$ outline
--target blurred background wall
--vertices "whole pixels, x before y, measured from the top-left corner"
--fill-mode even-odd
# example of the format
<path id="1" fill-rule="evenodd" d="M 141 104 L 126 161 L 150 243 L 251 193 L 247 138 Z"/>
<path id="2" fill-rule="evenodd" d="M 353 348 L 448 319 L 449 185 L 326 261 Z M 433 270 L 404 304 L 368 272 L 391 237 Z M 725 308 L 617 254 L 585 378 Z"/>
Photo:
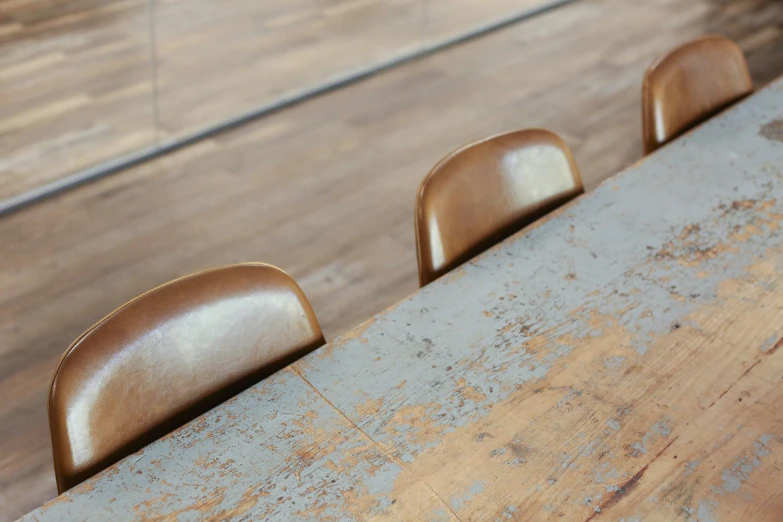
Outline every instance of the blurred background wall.
<path id="1" fill-rule="evenodd" d="M 90 169 L 95 171 L 196 134 L 234 118 L 438 46 L 443 43 L 549 5 L 560 4 L 560 0 L 30 0 L 3 0 L 0 4 L 0 201 L 7 201 L 53 183 L 68 183 L 74 174 Z"/>

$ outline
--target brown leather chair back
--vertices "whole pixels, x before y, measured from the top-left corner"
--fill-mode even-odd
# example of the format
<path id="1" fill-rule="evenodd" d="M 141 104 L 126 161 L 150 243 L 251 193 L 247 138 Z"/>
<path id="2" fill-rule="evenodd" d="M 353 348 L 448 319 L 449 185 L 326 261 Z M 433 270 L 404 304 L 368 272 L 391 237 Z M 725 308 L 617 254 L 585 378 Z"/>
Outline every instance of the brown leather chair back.
<path id="1" fill-rule="evenodd" d="M 752 81 L 743 52 L 737 44 L 726 38 L 718 36 L 708 36 L 687 43 L 658 58 L 649 68 L 644 77 L 642 99 L 643 136 L 645 153 L 651 152 L 746 96 L 753 91 Z"/>
<path id="2" fill-rule="evenodd" d="M 172 281 L 141 295 L 114 311 L 80 336 L 63 355 L 52 382 L 49 403 L 49 412 L 56 478 L 61 493 L 203 413 L 324 344 L 324 338 L 313 311 L 304 294 L 291 277 L 276 267 L 258 263 L 248 263 L 212 269 Z"/>
<path id="3" fill-rule="evenodd" d="M 567 146 L 559 136 L 546 130 L 532 129 L 496 135 L 467 145 L 454 151 L 438 163 L 421 183 L 417 198 L 415 220 L 420 286 L 425 285 L 480 253 L 484 250 L 582 193 L 583 187 L 579 171 Z"/>

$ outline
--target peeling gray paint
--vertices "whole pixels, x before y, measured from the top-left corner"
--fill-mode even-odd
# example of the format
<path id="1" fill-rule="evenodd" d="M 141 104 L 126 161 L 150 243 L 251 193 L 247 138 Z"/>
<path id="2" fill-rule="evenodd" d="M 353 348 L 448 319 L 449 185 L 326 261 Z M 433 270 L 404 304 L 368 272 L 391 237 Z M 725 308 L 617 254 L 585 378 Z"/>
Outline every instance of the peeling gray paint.
<path id="1" fill-rule="evenodd" d="M 753 454 L 745 454 L 737 457 L 731 467 L 721 470 L 721 486 L 712 486 L 711 491 L 716 497 L 700 500 L 695 512 L 696 520 L 711 521 L 716 520 L 712 511 L 720 506 L 719 501 L 731 494 L 735 498 L 740 497 L 747 501 L 752 500 L 752 495 L 741 495 L 741 488 L 749 479 L 754 470 L 762 465 L 762 458 L 771 454 L 768 444 L 773 440 L 772 434 L 763 434 L 753 445 Z M 689 514 L 694 514 L 694 509 L 687 509 Z"/>
<path id="2" fill-rule="evenodd" d="M 700 458 L 693 461 L 686 463 L 685 468 L 683 472 L 683 476 L 685 476 L 689 475 L 695 471 L 701 463 L 703 459 L 701 458 Z"/>
<path id="3" fill-rule="evenodd" d="M 770 349 L 774 347 L 777 342 L 783 338 L 783 335 L 779 332 L 777 332 L 771 336 L 767 339 L 765 341 L 760 347 L 760 351 L 767 353 Z"/>
<path id="4" fill-rule="evenodd" d="M 622 477 L 620 472 L 608 462 L 603 462 L 593 470 L 593 479 L 596 484 L 605 484 L 611 482 L 618 482 Z M 607 486 L 607 488 L 616 488 L 616 484 L 614 484 Z"/>
<path id="5" fill-rule="evenodd" d="M 485 483 L 482 481 L 474 484 L 460 497 L 452 497 L 450 501 L 451 507 L 454 509 L 459 510 L 469 503 L 471 499 L 480 493 L 484 491 Z"/>
<path id="6" fill-rule="evenodd" d="M 640 441 L 634 442 L 630 445 L 633 450 L 630 456 L 633 457 L 638 457 L 648 452 L 648 446 L 660 438 L 667 438 L 671 432 L 671 428 L 667 424 L 668 419 L 663 420 L 655 423 L 648 432 L 644 434 Z"/>
<path id="7" fill-rule="evenodd" d="M 570 388 L 568 392 L 557 404 L 558 407 L 561 407 L 568 403 L 572 398 L 581 396 L 583 391 Z"/>
<path id="8" fill-rule="evenodd" d="M 625 362 L 626 357 L 622 356 L 616 356 L 607 359 L 604 364 L 607 369 L 621 369 Z"/>
<path id="9" fill-rule="evenodd" d="M 508 505 L 505 509 L 501 514 L 501 518 L 497 518 L 495 522 L 502 522 L 505 520 L 514 519 L 514 514 L 519 510 L 513 505 Z"/>
<path id="10" fill-rule="evenodd" d="M 767 446 L 771 442 L 773 438 L 773 434 L 765 434 L 760 437 L 760 440 L 754 443 L 755 455 L 760 458 L 769 455 L 771 452 Z"/>
<path id="11" fill-rule="evenodd" d="M 717 503 L 713 501 L 701 501 L 696 512 L 695 517 L 696 522 L 717 522 L 712 510 L 718 507 Z"/>
<path id="12" fill-rule="evenodd" d="M 754 443 L 754 456 L 745 455 L 738 457 L 729 469 L 724 469 L 721 474 L 722 483 L 720 487 L 712 488 L 715 493 L 722 496 L 728 493 L 733 493 L 739 491 L 743 483 L 747 481 L 754 469 L 761 465 L 761 457 L 768 456 L 771 452 L 766 445 L 772 440 L 773 436 L 768 434 L 762 436 L 759 440 Z"/>

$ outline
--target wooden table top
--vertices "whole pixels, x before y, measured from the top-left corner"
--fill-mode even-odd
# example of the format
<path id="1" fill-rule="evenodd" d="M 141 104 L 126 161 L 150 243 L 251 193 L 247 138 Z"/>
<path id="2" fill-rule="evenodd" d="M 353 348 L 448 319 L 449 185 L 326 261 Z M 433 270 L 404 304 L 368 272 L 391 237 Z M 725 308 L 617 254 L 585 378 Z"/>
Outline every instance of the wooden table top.
<path id="1" fill-rule="evenodd" d="M 783 352 L 783 265 L 779 260 L 783 251 L 783 79 L 608 181 L 552 217 L 515 236 L 323 348 L 26 516 L 26 520 L 141 519 L 164 517 L 179 520 L 223 519 L 318 520 L 780 520 L 783 516 Z"/>

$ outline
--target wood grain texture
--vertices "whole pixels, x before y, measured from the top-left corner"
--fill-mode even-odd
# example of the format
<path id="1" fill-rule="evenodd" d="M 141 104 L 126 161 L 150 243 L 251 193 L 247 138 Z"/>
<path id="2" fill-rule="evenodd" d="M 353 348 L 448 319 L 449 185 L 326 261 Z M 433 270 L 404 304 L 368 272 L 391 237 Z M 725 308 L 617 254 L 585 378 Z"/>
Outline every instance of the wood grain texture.
<path id="1" fill-rule="evenodd" d="M 783 123 L 783 78 L 774 85 L 603 184 L 567 206 L 286 369 L 29 515 L 26 520 L 75 520 L 90 516 L 111 519 L 168 517 L 222 519 L 228 513 L 248 519 L 271 516 L 287 520 L 640 520 L 779 520 L 783 491 L 783 414 L 776 404 L 781 400 L 783 276 L 779 261 L 783 253 L 783 139 L 768 130 Z"/>
<path id="2" fill-rule="evenodd" d="M 707 32 L 725 33 L 743 45 L 757 86 L 783 73 L 783 41 L 777 28 L 783 20 L 783 5 L 776 1 L 699 2 L 675 0 L 638 3 L 619 0 L 593 0 L 581 2 L 383 74 L 118 175 L 0 219 L 0 430 L 0 520 L 17 517 L 56 496 L 46 410 L 47 389 L 59 357 L 75 338 L 111 310 L 144 291 L 182 275 L 234 262 L 259 260 L 281 266 L 296 278 L 313 304 L 328 341 L 417 290 L 413 213 L 416 189 L 425 174 L 449 151 L 474 139 L 508 129 L 538 126 L 559 132 L 572 149 L 588 189 L 641 157 L 640 92 L 643 72 L 656 55 L 677 43 Z"/>
<path id="3" fill-rule="evenodd" d="M 5 199 L 103 161 L 154 145 L 155 138 L 153 114 L 147 0 L 4 0 L 0 5 L 0 199 Z"/>

